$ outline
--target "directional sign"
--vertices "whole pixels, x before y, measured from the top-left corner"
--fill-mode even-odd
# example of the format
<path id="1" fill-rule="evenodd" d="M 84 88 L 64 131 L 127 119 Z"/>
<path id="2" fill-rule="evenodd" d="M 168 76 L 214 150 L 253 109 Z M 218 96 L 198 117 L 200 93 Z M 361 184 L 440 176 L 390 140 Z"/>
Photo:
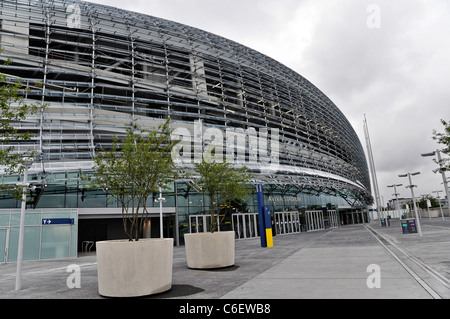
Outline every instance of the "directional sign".
<path id="1" fill-rule="evenodd" d="M 42 225 L 53 225 L 70 224 L 74 224 L 74 219 L 72 218 L 50 218 L 46 219 L 42 219 Z"/>

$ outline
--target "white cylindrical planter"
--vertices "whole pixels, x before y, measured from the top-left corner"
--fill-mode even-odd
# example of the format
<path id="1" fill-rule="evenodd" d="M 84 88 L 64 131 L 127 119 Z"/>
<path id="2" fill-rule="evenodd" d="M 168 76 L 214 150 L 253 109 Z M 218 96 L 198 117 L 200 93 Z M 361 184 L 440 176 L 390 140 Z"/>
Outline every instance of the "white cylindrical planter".
<path id="1" fill-rule="evenodd" d="M 189 268 L 196 269 L 209 269 L 229 267 L 235 264 L 235 231 L 230 231 L 226 232 L 184 234 L 186 252 L 187 264 Z"/>
<path id="2" fill-rule="evenodd" d="M 153 239 L 141 239 L 138 241 L 118 240 L 104 241 L 96 243 L 99 294 L 106 297 L 134 297 L 150 295 L 160 293 L 171 289 L 172 285 L 173 247 L 173 239 Z"/>

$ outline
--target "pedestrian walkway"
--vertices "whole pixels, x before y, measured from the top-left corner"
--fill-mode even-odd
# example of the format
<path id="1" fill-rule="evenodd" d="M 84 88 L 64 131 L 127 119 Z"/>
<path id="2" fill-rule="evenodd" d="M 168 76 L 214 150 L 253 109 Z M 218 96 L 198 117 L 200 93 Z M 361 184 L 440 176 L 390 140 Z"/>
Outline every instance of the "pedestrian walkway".
<path id="1" fill-rule="evenodd" d="M 224 295 L 222 298 L 253 298 L 284 299 L 288 298 L 301 299 L 309 298 L 346 299 L 385 299 L 408 298 L 428 299 L 432 297 L 377 240 L 373 236 L 363 225 L 353 225 L 344 227 L 328 232 L 318 240 L 313 241 L 274 266 L 237 288 Z"/>
<path id="2" fill-rule="evenodd" d="M 173 284 L 170 291 L 145 299 L 321 299 L 325 298 L 338 299 L 430 299 L 435 297 L 421 285 L 420 281 L 405 269 L 405 265 L 393 256 L 395 246 L 413 255 L 448 280 L 450 276 L 450 222 L 438 221 L 423 222 L 421 239 L 417 234 L 402 235 L 399 220 L 392 220 L 391 227 L 382 227 L 376 222 L 369 224 L 349 225 L 333 229 L 274 237 L 274 248 L 261 248 L 259 239 L 236 240 L 236 264 L 232 267 L 219 270 L 193 270 L 187 268 L 184 247 L 174 247 Z M 16 263 L 0 265 L 0 299 L 104 299 L 98 294 L 96 260 L 95 254 L 72 259 L 41 261 L 27 261 L 23 263 L 23 290 L 14 291 L 16 271 Z M 73 270 L 73 264 L 80 268 L 80 288 L 69 287 L 68 280 Z M 419 273 L 421 280 L 437 280 L 423 270 L 421 275 L 417 269 L 413 273 Z M 447 288 L 436 289 L 442 298 L 450 298 Z"/>

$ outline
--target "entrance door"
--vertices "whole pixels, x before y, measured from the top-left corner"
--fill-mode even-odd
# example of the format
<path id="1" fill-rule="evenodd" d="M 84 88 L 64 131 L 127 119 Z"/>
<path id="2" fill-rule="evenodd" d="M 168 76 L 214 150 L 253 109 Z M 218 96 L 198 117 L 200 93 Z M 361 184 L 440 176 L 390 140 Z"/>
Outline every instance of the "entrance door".
<path id="1" fill-rule="evenodd" d="M 0 228 L 0 263 L 8 262 L 7 261 L 8 250 L 9 236 L 9 228 Z"/>

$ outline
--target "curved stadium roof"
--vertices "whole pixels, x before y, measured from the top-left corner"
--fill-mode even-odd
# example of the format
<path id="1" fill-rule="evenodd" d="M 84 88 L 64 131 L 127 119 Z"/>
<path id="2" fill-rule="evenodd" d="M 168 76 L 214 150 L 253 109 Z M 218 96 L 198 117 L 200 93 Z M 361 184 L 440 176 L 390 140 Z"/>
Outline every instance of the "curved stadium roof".
<path id="1" fill-rule="evenodd" d="M 97 148 L 110 146 L 113 136 L 123 134 L 131 121 L 150 127 L 170 116 L 174 127 L 182 127 L 200 120 L 204 128 L 213 127 L 223 130 L 246 130 L 252 128 L 259 132 L 276 132 L 279 142 L 278 160 L 275 165 L 254 167 L 261 172 L 257 176 L 259 182 L 290 185 L 304 191 L 353 197 L 364 204 L 370 201 L 370 183 L 365 155 L 358 137 L 346 118 L 331 100 L 302 76 L 271 58 L 240 44 L 201 30 L 174 22 L 146 15 L 88 2 L 59 0 L 37 1 L 0 1 L 2 59 L 12 58 L 14 63 L 1 69 L 13 80 L 18 77 L 30 90 L 25 98 L 49 104 L 45 111 L 17 125 L 21 129 L 34 131 L 37 137 L 20 148 L 34 148 L 41 154 L 33 169 L 49 172 L 88 170 L 92 168 L 92 158 Z"/>

